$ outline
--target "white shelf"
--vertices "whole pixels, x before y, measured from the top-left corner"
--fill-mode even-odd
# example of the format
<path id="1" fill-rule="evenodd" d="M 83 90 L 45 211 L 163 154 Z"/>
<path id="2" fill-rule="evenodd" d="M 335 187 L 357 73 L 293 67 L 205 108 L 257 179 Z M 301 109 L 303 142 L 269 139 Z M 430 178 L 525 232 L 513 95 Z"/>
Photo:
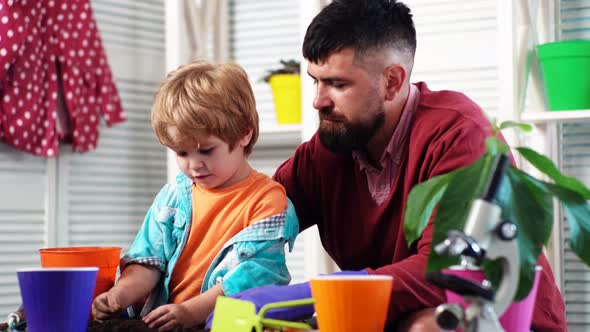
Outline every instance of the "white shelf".
<path id="1" fill-rule="evenodd" d="M 255 147 L 263 148 L 296 147 L 302 140 L 302 124 L 297 124 L 281 125 L 277 124 L 272 126 L 266 125 L 260 127 L 259 139 Z"/>
<path id="2" fill-rule="evenodd" d="M 574 110 L 570 111 L 552 111 L 530 112 L 523 112 L 520 117 L 520 120 L 524 122 L 535 123 L 565 122 L 568 121 L 590 121 L 590 110 Z"/>
<path id="3" fill-rule="evenodd" d="M 302 130 L 302 125 L 300 124 L 278 124 L 274 125 L 265 125 L 260 127 L 260 133 L 269 133 L 267 134 L 278 133 L 295 132 L 300 133 Z"/>

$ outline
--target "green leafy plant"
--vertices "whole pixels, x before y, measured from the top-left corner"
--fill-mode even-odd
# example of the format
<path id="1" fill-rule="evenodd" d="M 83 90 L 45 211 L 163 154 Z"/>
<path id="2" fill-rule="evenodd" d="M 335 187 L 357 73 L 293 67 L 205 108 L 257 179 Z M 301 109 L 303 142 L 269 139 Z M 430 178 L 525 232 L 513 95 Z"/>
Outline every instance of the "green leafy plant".
<path id="1" fill-rule="evenodd" d="M 498 195 L 497 202 L 502 210 L 502 220 L 510 220 L 516 224 L 519 231 L 517 239 L 521 262 L 519 284 L 515 300 L 523 299 L 530 291 L 534 278 L 535 262 L 549 239 L 554 218 L 554 197 L 560 202 L 570 227 L 571 248 L 584 263 L 590 266 L 590 190 L 577 179 L 563 175 L 549 158 L 529 148 L 518 147 L 514 149 L 535 168 L 547 176 L 552 182 L 540 180 L 513 166 L 508 168 Z M 437 210 L 434 220 L 433 246 L 444 241 L 449 230 L 463 230 L 472 201 L 481 195 L 494 158 L 498 154 L 508 154 L 510 149 L 497 135 L 502 129 L 513 128 L 530 131 L 531 125 L 514 122 L 504 122 L 498 126 L 494 125 L 495 135 L 486 139 L 486 153 L 472 164 L 444 175 L 437 176 L 414 187 L 409 196 L 404 219 L 404 231 L 407 242 L 411 244 L 420 237 L 436 206 Z M 431 250 L 427 266 L 427 272 L 435 272 L 459 263 L 459 257 L 442 256 Z M 486 276 L 494 285 L 498 285 L 500 268 L 497 262 L 486 262 L 483 266 Z"/>
<path id="2" fill-rule="evenodd" d="M 284 60 L 280 60 L 281 67 L 279 68 L 268 70 L 266 74 L 261 78 L 261 80 L 268 83 L 273 75 L 282 74 L 300 74 L 300 62 L 296 60 L 292 59 L 288 60 Z"/>

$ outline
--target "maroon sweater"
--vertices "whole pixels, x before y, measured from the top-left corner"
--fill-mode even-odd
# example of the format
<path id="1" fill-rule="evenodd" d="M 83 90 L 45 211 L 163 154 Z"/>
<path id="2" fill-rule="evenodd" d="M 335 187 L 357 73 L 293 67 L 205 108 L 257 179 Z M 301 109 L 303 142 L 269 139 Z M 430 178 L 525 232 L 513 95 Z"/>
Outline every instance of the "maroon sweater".
<path id="1" fill-rule="evenodd" d="M 485 138 L 491 134 L 491 125 L 477 105 L 463 94 L 451 91 L 429 91 L 425 83 L 418 83 L 420 98 L 409 132 L 408 144 L 397 148 L 404 149 L 399 169 L 392 183 L 390 195 L 381 205 L 377 205 L 371 197 L 365 176 L 350 154 L 335 154 L 325 148 L 315 134 L 311 140 L 300 145 L 293 156 L 280 166 L 275 175 L 275 179 L 284 185 L 296 208 L 300 222 L 300 231 L 317 224 L 323 246 L 342 270 L 358 270 L 365 269 L 371 274 L 385 274 L 395 276 L 388 321 L 394 321 L 399 314 L 436 306 L 445 300 L 443 291 L 427 282 L 423 276 L 431 244 L 433 228 L 431 222 L 417 243 L 408 248 L 403 232 L 403 218 L 406 202 L 410 191 L 415 185 L 431 178 L 470 164 L 479 158 L 485 151 Z M 556 286 L 551 269 L 546 259 L 543 255 L 538 261 L 543 267 L 532 326 L 538 331 L 565 331 L 565 313 L 563 300 Z"/>

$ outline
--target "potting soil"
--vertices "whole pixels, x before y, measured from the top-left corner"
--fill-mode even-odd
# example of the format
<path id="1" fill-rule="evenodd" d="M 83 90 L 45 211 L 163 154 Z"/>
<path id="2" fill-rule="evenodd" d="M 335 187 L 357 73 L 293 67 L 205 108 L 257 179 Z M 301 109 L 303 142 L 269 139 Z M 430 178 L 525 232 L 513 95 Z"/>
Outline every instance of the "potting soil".
<path id="1" fill-rule="evenodd" d="M 109 319 L 111 320 L 100 321 L 94 320 L 89 322 L 89 326 L 87 332 L 157 332 L 157 330 L 149 328 L 142 320 L 136 319 Z M 173 330 L 173 332 L 204 332 L 207 330 L 196 328 L 188 329 L 178 328 Z"/>

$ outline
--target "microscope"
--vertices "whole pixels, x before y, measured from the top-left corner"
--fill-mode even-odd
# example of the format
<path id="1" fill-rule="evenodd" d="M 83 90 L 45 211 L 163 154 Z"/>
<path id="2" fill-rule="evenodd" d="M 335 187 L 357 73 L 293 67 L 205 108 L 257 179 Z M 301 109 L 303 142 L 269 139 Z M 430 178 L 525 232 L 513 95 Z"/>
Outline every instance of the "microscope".
<path id="1" fill-rule="evenodd" d="M 489 332 L 504 331 L 499 322 L 499 318 L 512 302 L 518 286 L 520 267 L 520 257 L 516 240 L 517 228 L 515 224 L 510 221 L 501 221 L 501 209 L 496 202 L 496 198 L 509 163 L 508 156 L 501 154 L 493 159 L 492 166 L 481 197 L 473 201 L 463 230 L 452 230 L 447 233 L 447 238 L 433 248 L 437 254 L 461 257 L 461 264 L 454 269 L 474 269 L 481 270 L 482 262 L 498 260 L 501 266 L 501 278 L 499 286 L 495 293 L 488 281 L 479 282 L 452 275 L 439 273 L 427 274 L 427 281 L 461 295 L 467 304 L 465 308 L 459 304 L 446 303 L 438 306 L 435 311 L 436 322 L 442 330 L 454 330 L 461 327 L 467 332 Z"/>

